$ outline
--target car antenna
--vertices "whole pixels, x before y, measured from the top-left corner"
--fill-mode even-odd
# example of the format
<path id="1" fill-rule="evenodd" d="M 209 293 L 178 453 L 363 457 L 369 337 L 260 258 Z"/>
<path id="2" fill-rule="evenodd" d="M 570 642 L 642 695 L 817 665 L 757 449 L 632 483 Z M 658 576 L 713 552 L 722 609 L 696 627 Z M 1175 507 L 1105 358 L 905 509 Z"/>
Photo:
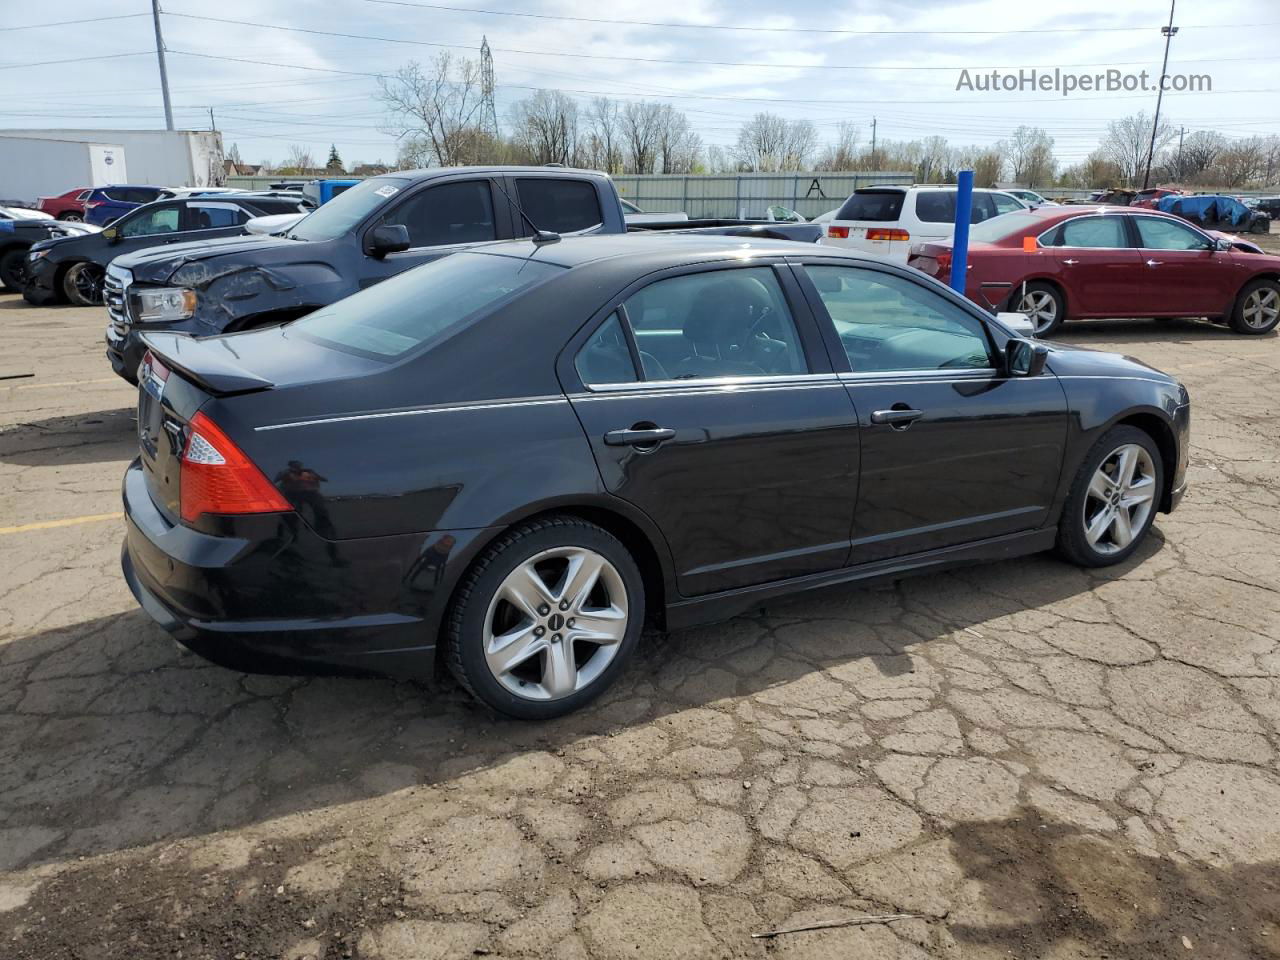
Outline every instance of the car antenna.
<path id="1" fill-rule="evenodd" d="M 491 181 L 504 195 L 524 220 L 534 231 L 532 241 L 537 247 L 543 244 L 557 242 L 561 240 L 560 234 L 550 231 L 543 230 L 539 228 L 504 188 L 496 177 L 490 177 Z"/>

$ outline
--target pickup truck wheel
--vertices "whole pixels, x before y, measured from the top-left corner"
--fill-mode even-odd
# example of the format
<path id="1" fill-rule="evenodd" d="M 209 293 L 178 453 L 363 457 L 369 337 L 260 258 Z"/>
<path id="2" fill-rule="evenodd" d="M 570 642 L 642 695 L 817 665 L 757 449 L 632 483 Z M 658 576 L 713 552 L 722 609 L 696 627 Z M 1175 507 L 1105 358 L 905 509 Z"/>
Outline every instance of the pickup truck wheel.
<path id="1" fill-rule="evenodd" d="M 644 584 L 637 565 L 623 544 L 601 527 L 573 516 L 555 516 L 518 525 L 488 547 L 461 580 L 443 630 L 444 658 L 451 671 L 468 692 L 497 711 L 520 719 L 543 720 L 566 714 L 595 698 L 621 673 L 638 643 L 645 612 Z"/>
<path id="2" fill-rule="evenodd" d="M 1230 326 L 1237 333 L 1247 335 L 1259 335 L 1267 333 L 1274 329 L 1280 321 L 1280 284 L 1273 280 L 1263 278 L 1252 281 L 1243 288 L 1238 298 L 1230 320 Z"/>
<path id="3" fill-rule="evenodd" d="M 1057 550 L 1064 558 L 1082 567 L 1099 567 L 1118 563 L 1126 559 L 1137 549 L 1153 523 L 1163 485 L 1163 461 L 1157 445 L 1146 432 L 1134 426 L 1122 425 L 1110 430 L 1096 442 L 1076 473 L 1059 524 Z"/>
<path id="4" fill-rule="evenodd" d="M 96 306 L 102 304 L 102 289 L 105 271 L 98 264 L 86 261 L 73 264 L 66 272 L 62 281 L 63 292 L 72 304 L 78 306 Z"/>
<path id="5" fill-rule="evenodd" d="M 23 248 L 6 250 L 0 257 L 0 284 L 10 291 L 21 292 L 25 286 L 27 249 Z"/>
<path id="6" fill-rule="evenodd" d="M 1020 297 L 1015 293 L 1013 310 L 1027 315 L 1033 323 L 1035 336 L 1041 337 L 1049 336 L 1061 326 L 1065 319 L 1065 301 L 1059 289 L 1047 283 L 1034 281 L 1026 284 L 1025 290 Z"/>

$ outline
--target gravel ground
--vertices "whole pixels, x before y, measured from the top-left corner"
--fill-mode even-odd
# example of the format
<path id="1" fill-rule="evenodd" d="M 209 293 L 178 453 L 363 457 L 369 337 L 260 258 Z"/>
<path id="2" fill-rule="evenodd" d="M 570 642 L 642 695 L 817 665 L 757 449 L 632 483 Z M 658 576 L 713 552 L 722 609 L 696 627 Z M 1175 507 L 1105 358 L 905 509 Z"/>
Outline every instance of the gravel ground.
<path id="1" fill-rule="evenodd" d="M 131 389 L 112 375 L 102 355 L 102 311 L 29 308 L 5 294 L 0 311 L 9 346 L 0 373 L 36 372 L 35 379 L 0 382 L 0 933 L 5 958 L 444 958 L 451 957 L 628 958 L 1251 958 L 1280 956 L 1280 552 L 1280 360 L 1276 337 L 1243 338 L 1200 322 L 1109 322 L 1070 326 L 1063 340 L 1130 353 L 1185 380 L 1194 397 L 1191 492 L 1128 564 L 1087 574 L 1047 556 L 788 600 L 720 626 L 648 639 L 628 675 L 602 702 L 575 716 L 541 726 L 504 722 L 475 707 L 448 684 L 240 676 L 183 654 L 136 608 L 119 574 L 119 477 L 133 450 Z M 888 911 L 918 918 L 752 940 L 753 932 Z"/>

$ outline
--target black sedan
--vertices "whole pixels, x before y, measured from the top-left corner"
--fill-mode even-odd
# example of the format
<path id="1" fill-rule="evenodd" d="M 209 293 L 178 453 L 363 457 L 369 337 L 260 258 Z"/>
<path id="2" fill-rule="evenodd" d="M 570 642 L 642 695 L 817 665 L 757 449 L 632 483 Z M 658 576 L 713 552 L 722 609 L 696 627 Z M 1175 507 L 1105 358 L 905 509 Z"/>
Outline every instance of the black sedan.
<path id="1" fill-rule="evenodd" d="M 122 254 L 158 245 L 207 240 L 246 234 L 245 224 L 251 219 L 266 215 L 303 212 L 306 208 L 297 200 L 227 193 L 159 201 L 134 208 L 101 231 L 85 236 L 68 237 L 32 245 L 27 257 L 24 299 L 37 305 L 67 302 L 81 306 L 101 304 L 106 266 Z"/>
<path id="2" fill-rule="evenodd" d="M 125 474 L 124 575 L 141 605 L 185 645 L 222 664 L 255 671 L 333 670 L 418 675 L 443 662 L 473 694 L 499 711 L 525 718 L 553 717 L 591 700 L 624 669 L 646 619 L 667 630 L 729 616 L 784 593 L 1056 548 L 1071 563 L 1111 565 L 1133 554 L 1159 511 L 1172 511 L 1185 491 L 1189 396 L 1175 379 L 1125 357 L 1019 339 L 991 316 L 923 274 L 864 255 L 801 244 L 720 237 L 631 236 L 492 244 L 412 270 L 282 327 L 206 338 L 154 333 L 140 371 L 140 456 Z"/>

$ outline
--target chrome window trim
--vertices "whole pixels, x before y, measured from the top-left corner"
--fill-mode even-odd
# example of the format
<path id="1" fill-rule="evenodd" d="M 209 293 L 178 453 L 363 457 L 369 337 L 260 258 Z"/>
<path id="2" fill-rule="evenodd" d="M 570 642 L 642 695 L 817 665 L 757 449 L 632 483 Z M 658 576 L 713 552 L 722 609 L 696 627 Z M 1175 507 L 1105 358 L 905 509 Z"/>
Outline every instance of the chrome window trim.
<path id="1" fill-rule="evenodd" d="M 1083 213 L 1077 216 L 1070 217 L 1055 224 L 1037 236 L 1037 245 L 1043 249 L 1052 250 L 1130 250 L 1139 249 L 1131 246 L 1115 247 L 1100 247 L 1069 245 L 1050 245 L 1043 242 L 1046 235 L 1059 229 L 1064 229 L 1067 224 L 1081 220 L 1093 218 L 1100 219 L 1110 217 L 1119 217 L 1128 216 L 1124 214 L 1113 214 L 1107 215 L 1095 213 Z"/>
<path id="2" fill-rule="evenodd" d="M 498 409 L 512 407 L 542 406 L 569 402 L 564 395 L 546 395 L 540 396 L 433 405 L 426 407 L 347 415 L 266 425 L 255 427 L 255 432 L 264 432 L 290 428 L 348 422 L 456 412 Z"/>
<path id="3" fill-rule="evenodd" d="M 1205 232 L 1192 223 L 1180 220 L 1174 220 L 1164 217 L 1156 217 L 1149 214 L 1136 214 L 1131 216 L 1134 221 L 1149 220 L 1171 223 L 1201 237 L 1208 245 L 1210 252 L 1216 248 L 1216 241 Z M 1147 247 L 1141 245 L 1131 249 L 1146 250 L 1151 250 L 1168 253 L 1179 252 L 1204 252 L 1186 248 L 1169 248 Z M 1141 243 L 1142 237 L 1140 226 L 1135 221 L 1135 230 Z"/>
<path id="4" fill-rule="evenodd" d="M 672 395 L 738 391 L 757 389 L 809 389 L 839 384 L 839 374 L 832 373 L 720 377 L 651 381 L 639 381 L 615 384 L 585 385 L 588 392 L 568 394 L 572 400 L 607 399 L 620 394 L 649 393 L 659 393 Z"/>
<path id="5" fill-rule="evenodd" d="M 940 383 L 1003 378 L 1008 378 L 997 368 L 991 367 L 956 370 L 952 369 L 942 370 L 927 369 L 886 371 L 863 371 L 843 372 L 838 375 L 843 383 L 862 383 L 881 380 L 910 381 L 925 383 Z"/>

